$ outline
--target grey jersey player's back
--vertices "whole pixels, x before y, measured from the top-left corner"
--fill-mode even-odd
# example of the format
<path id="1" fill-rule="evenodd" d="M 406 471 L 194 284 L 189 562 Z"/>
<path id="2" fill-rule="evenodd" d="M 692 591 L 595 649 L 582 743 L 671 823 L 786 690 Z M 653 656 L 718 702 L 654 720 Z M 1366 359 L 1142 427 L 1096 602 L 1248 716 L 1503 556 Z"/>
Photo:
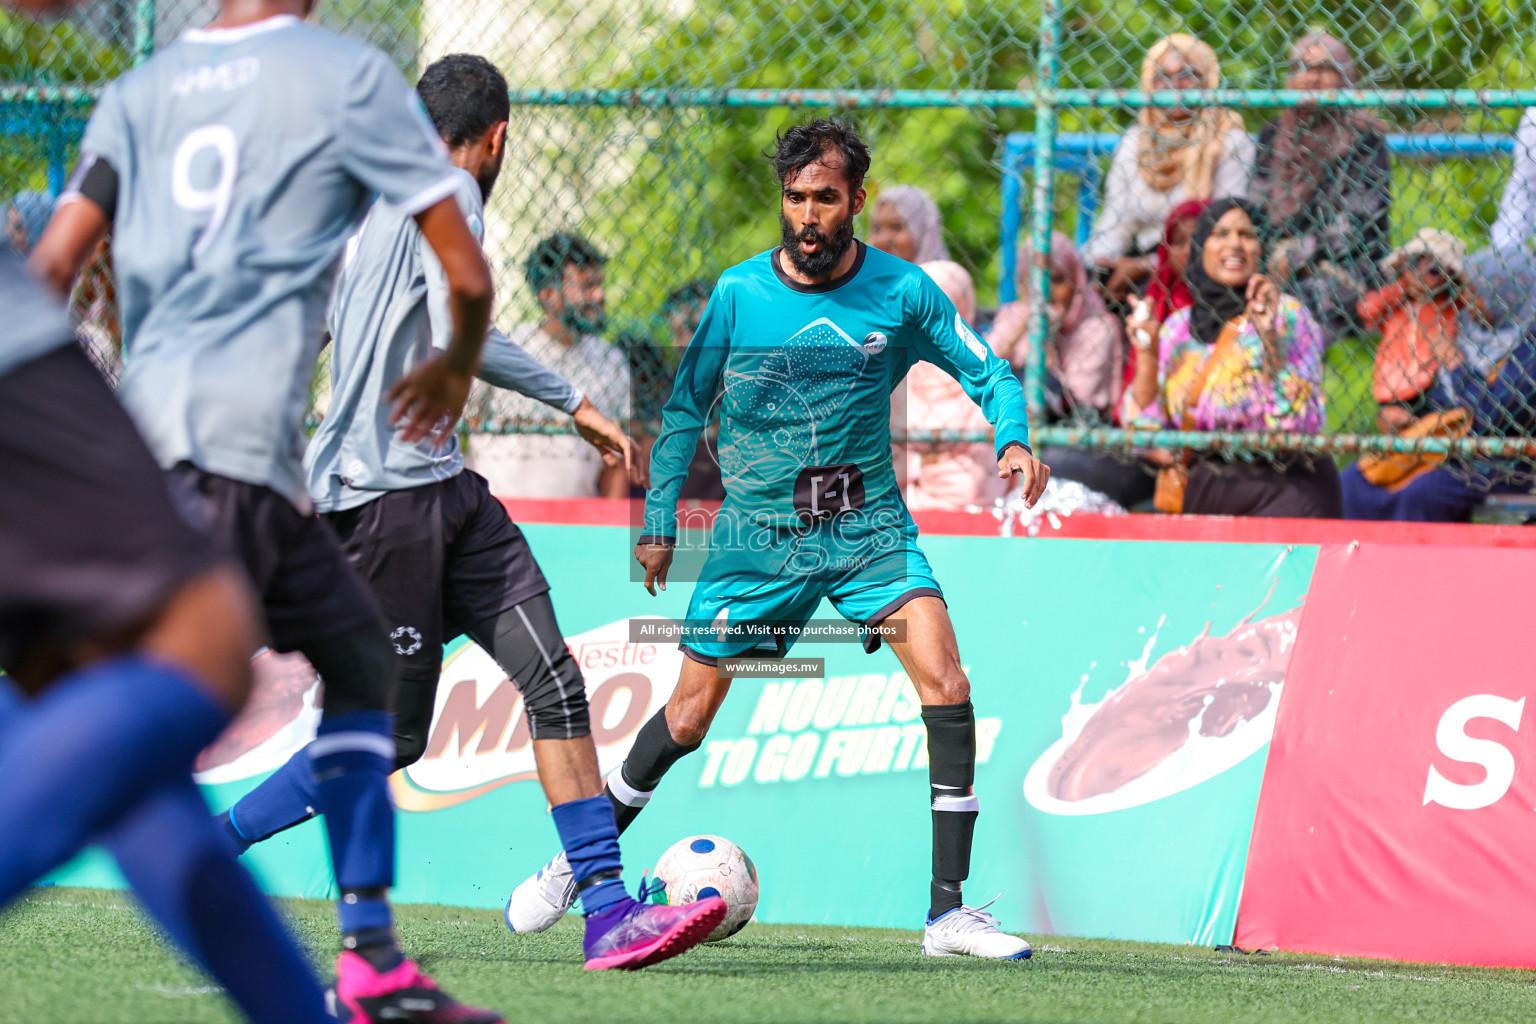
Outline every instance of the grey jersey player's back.
<path id="1" fill-rule="evenodd" d="M 451 169 L 415 95 L 383 53 L 285 15 L 236 29 L 193 31 L 105 90 L 82 144 L 82 163 L 105 159 L 119 175 L 114 248 L 126 354 L 121 394 L 162 465 L 188 461 L 209 472 L 271 487 L 302 506 L 306 501 L 302 475 L 303 419 L 339 254 L 375 194 L 413 214 L 452 193 Z"/>

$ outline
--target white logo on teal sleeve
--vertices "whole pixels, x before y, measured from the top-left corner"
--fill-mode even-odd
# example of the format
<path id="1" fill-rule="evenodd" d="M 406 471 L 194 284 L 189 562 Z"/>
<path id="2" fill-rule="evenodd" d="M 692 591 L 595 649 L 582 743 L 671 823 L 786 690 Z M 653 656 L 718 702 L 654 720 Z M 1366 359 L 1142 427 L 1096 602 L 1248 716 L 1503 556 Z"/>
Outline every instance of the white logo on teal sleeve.
<path id="1" fill-rule="evenodd" d="M 977 359 L 985 362 L 990 352 L 986 346 L 964 321 L 958 312 L 955 315 L 955 331 L 965 343 L 967 347 Z"/>

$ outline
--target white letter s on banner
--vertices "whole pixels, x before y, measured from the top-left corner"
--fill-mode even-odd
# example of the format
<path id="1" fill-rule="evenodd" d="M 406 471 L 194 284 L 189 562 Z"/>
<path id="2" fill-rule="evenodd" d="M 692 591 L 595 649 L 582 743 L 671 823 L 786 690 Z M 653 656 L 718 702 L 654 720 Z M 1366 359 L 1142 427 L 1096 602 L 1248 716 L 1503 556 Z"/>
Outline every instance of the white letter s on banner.
<path id="1" fill-rule="evenodd" d="M 1465 697 L 1451 705 L 1442 716 L 1436 730 L 1436 743 L 1441 753 L 1454 760 L 1482 765 L 1486 772 L 1485 780 L 1475 784 L 1458 784 L 1445 779 L 1434 766 L 1430 766 L 1423 799 L 1424 806 L 1433 802 L 1452 809 L 1471 810 L 1490 806 L 1503 797 L 1513 782 L 1516 765 L 1511 751 L 1496 741 L 1471 738 L 1465 734 L 1465 727 L 1471 719 L 1488 718 L 1501 722 L 1512 730 L 1519 729 L 1525 698 L 1515 701 L 1489 694 Z"/>

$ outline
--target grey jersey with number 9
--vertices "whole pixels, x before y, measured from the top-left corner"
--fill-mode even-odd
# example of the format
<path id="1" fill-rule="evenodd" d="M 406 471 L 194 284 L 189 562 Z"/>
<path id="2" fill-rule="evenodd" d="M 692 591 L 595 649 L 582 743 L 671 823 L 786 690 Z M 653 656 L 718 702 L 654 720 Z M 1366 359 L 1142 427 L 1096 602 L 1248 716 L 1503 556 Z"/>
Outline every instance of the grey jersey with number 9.
<path id="1" fill-rule="evenodd" d="M 105 159 L 119 174 L 113 244 L 126 352 L 120 395 L 163 466 L 187 461 L 211 473 L 273 488 L 303 509 L 309 506 L 302 470 L 303 421 L 340 253 L 375 195 L 413 215 L 452 194 L 457 179 L 415 93 L 381 52 L 285 15 L 239 28 L 192 31 L 105 90 L 82 141 L 82 165 Z"/>

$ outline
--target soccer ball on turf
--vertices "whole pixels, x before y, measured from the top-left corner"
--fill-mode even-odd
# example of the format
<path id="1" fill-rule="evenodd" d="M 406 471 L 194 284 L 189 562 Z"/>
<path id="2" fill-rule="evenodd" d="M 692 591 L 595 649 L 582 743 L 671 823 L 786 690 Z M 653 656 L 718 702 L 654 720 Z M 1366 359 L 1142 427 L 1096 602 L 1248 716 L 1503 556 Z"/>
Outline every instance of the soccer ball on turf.
<path id="1" fill-rule="evenodd" d="M 757 872 L 751 859 L 735 844 L 719 836 L 704 835 L 690 837 L 677 842 L 664 853 L 656 865 L 652 891 L 656 901 L 676 906 L 713 896 L 723 897 L 727 905 L 727 913 L 723 921 L 705 941 L 720 941 L 740 931 L 750 920 L 758 903 L 759 887 Z"/>

